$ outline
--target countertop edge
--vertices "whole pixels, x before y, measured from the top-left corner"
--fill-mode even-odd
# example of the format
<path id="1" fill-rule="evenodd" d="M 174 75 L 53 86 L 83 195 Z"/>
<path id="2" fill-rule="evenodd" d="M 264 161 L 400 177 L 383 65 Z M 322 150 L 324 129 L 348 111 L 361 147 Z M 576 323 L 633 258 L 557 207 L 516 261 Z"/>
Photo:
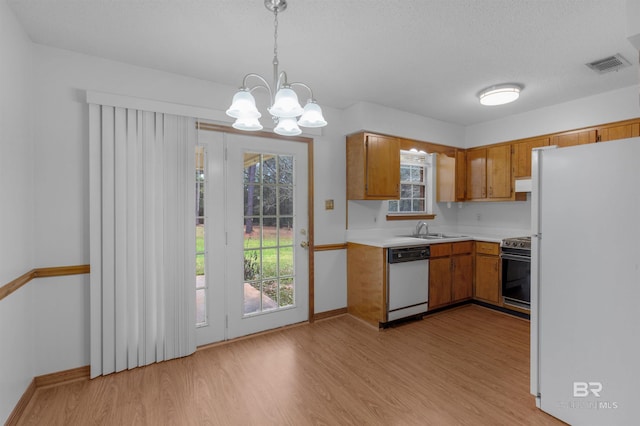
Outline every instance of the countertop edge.
<path id="1" fill-rule="evenodd" d="M 405 237 L 366 238 L 351 238 L 346 241 L 349 243 L 360 244 L 384 248 L 405 247 L 429 245 L 465 241 L 478 241 L 496 243 L 500 243 L 504 237 L 475 235 L 462 236 L 453 238 L 446 238 L 427 240 L 421 238 Z"/>

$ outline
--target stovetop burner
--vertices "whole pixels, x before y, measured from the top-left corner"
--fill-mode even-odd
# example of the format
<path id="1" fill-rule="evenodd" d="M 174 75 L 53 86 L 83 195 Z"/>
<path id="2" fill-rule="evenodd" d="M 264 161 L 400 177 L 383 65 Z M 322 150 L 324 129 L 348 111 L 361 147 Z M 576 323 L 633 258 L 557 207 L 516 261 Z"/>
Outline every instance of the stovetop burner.
<path id="1" fill-rule="evenodd" d="M 526 236 L 524 237 L 519 237 L 507 238 L 502 240 L 501 247 L 521 249 L 522 250 L 531 250 L 531 236 Z"/>

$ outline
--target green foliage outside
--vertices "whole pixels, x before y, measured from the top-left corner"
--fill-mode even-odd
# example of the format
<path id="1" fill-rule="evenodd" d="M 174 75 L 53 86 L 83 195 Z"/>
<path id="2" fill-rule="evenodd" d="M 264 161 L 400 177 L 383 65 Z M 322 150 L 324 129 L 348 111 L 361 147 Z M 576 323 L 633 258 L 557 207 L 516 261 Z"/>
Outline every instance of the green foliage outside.
<path id="1" fill-rule="evenodd" d="M 280 232 L 280 246 L 279 250 L 280 262 L 280 271 L 278 275 L 278 240 L 275 232 L 269 232 L 265 229 L 262 244 L 262 275 L 265 279 L 263 283 L 263 291 L 274 300 L 278 301 L 280 307 L 293 305 L 293 278 L 280 278 L 279 302 L 278 298 L 278 282 L 277 277 L 293 276 L 293 241 L 291 231 L 283 229 Z M 258 236 L 254 237 L 245 236 L 244 248 L 257 250 L 245 250 L 244 261 L 244 279 L 257 289 L 260 290 L 260 274 L 260 262 L 259 258 L 260 240 Z M 196 256 L 196 274 L 201 276 L 205 274 L 204 235 L 204 226 L 200 225 L 196 227 L 196 253 L 203 253 Z"/>

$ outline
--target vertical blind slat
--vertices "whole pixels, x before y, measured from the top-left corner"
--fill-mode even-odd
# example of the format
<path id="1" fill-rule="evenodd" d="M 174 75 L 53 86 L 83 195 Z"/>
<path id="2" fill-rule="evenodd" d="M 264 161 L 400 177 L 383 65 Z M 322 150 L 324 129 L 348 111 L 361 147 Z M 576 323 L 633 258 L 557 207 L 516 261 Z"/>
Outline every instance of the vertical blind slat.
<path id="1" fill-rule="evenodd" d="M 102 374 L 102 299 L 101 295 L 102 277 L 102 219 L 101 183 L 102 179 L 101 154 L 101 131 L 102 114 L 100 105 L 91 104 L 89 108 L 90 145 L 89 149 L 90 187 L 90 262 L 91 266 L 90 277 L 90 362 L 91 366 L 90 377 L 94 378 Z"/>
<path id="2" fill-rule="evenodd" d="M 127 338 L 127 369 L 133 368 L 138 365 L 139 314 L 138 310 L 139 302 L 139 284 L 140 286 L 138 259 L 139 222 L 140 218 L 138 211 L 139 185 L 141 155 L 139 155 L 137 132 L 138 131 L 137 112 L 131 109 L 127 110 L 126 137 L 127 166 L 126 170 L 127 178 L 126 196 L 127 210 L 127 240 L 126 247 L 128 260 L 126 273 L 127 281 L 127 322 L 126 326 Z"/>
<path id="3" fill-rule="evenodd" d="M 114 270 L 115 326 L 114 344 L 115 354 L 115 372 L 121 371 L 127 368 L 128 341 L 127 334 L 128 308 L 127 289 L 128 284 L 127 275 L 127 191 L 128 187 L 127 172 L 127 160 L 126 139 L 127 133 L 126 112 L 125 108 L 115 108 L 114 113 L 114 215 L 114 248 L 115 266 Z"/>
<path id="4" fill-rule="evenodd" d="M 102 283 L 102 318 L 103 352 L 102 369 L 104 374 L 115 372 L 115 350 L 114 346 L 115 334 L 115 246 L 114 237 L 115 229 L 114 206 L 115 202 L 114 175 L 114 124 L 114 107 L 103 106 L 102 111 L 102 231 L 102 268 L 103 272 Z"/>

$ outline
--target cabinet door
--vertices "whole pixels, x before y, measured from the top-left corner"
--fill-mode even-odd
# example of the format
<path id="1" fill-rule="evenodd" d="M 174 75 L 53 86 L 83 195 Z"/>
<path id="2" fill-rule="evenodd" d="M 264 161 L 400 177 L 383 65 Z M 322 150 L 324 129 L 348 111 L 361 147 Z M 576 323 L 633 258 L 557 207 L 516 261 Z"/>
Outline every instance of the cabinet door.
<path id="1" fill-rule="evenodd" d="M 486 149 L 478 149 L 476 150 L 467 151 L 466 155 L 467 159 L 467 195 L 469 199 L 481 199 L 486 198 Z"/>
<path id="2" fill-rule="evenodd" d="M 602 142 L 614 140 L 640 136 L 640 124 L 636 122 L 598 128 L 598 141 Z"/>
<path id="3" fill-rule="evenodd" d="M 501 145 L 499 146 L 491 147 L 487 149 L 487 186 L 489 198 L 507 198 L 511 197 L 511 149 L 510 145 Z"/>
<path id="4" fill-rule="evenodd" d="M 430 259 L 429 266 L 429 309 L 431 309 L 451 303 L 451 274 L 450 257 L 440 258 Z"/>
<path id="5" fill-rule="evenodd" d="M 456 201 L 464 201 L 466 198 L 466 155 L 464 150 L 456 150 L 456 157 L 455 172 L 456 176 L 455 181 L 455 197 Z"/>
<path id="6" fill-rule="evenodd" d="M 500 294 L 499 257 L 495 256 L 476 255 L 475 291 L 475 297 L 481 299 L 497 304 L 500 304 Z"/>
<path id="7" fill-rule="evenodd" d="M 513 156 L 512 160 L 513 162 L 514 178 L 531 177 L 531 155 L 532 149 L 549 145 L 550 138 L 546 137 L 544 138 L 531 139 L 526 141 L 518 142 L 513 144 Z"/>
<path id="8" fill-rule="evenodd" d="M 465 254 L 451 257 L 452 267 L 452 301 L 457 301 L 471 298 L 473 295 L 473 254 Z"/>
<path id="9" fill-rule="evenodd" d="M 557 134 L 552 136 L 551 141 L 551 145 L 556 145 L 559 147 L 564 147 L 597 142 L 596 141 L 597 135 L 595 128 L 590 130 L 573 131 Z"/>
<path id="10" fill-rule="evenodd" d="M 437 158 L 436 165 L 436 173 L 437 177 L 436 180 L 437 185 L 436 198 L 437 202 L 449 202 L 456 201 L 456 169 L 457 166 L 455 157 L 450 157 L 440 152 L 436 157 Z"/>
<path id="11" fill-rule="evenodd" d="M 366 192 L 368 197 L 380 199 L 399 199 L 400 174 L 400 142 L 395 138 L 373 135 L 367 135 L 366 148 Z"/>

